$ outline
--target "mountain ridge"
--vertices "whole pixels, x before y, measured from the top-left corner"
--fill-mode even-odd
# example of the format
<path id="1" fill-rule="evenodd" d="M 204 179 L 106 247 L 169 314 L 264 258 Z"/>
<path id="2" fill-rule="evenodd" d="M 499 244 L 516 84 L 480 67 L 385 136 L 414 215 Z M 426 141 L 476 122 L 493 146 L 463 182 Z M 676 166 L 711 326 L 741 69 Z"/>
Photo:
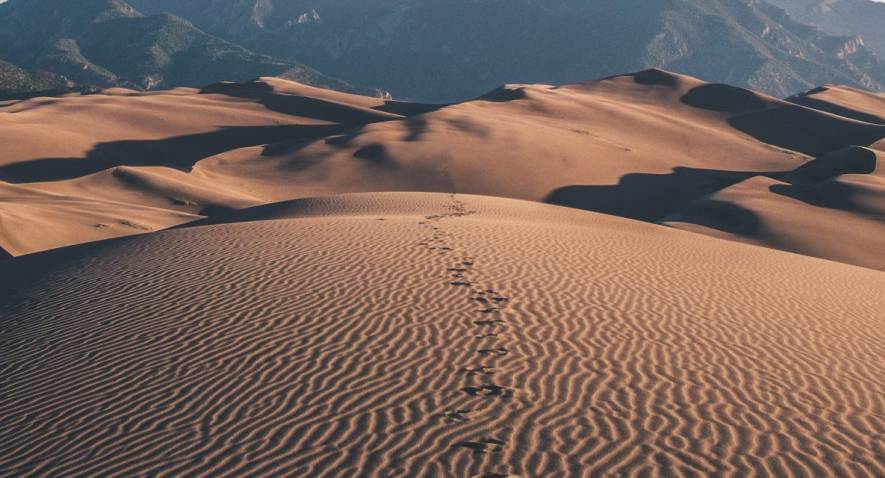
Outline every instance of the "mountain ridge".
<path id="1" fill-rule="evenodd" d="M 866 46 L 875 52 L 881 57 L 885 57 L 885 32 L 881 27 L 885 22 L 885 3 L 871 0 L 766 0 L 769 2 L 784 9 L 790 16 L 803 23 L 814 26 L 831 35 L 849 35 L 862 37 Z"/>
<path id="2" fill-rule="evenodd" d="M 503 1 L 474 2 L 459 0 L 455 2 L 396 0 L 362 2 L 250 0 L 220 1 L 132 0 L 142 10 L 152 12 L 171 11 L 220 36 L 240 42 L 255 50 L 280 57 L 296 59 L 355 84 L 379 84 L 399 98 L 441 102 L 465 100 L 505 82 L 536 83 L 570 83 L 653 67 L 664 68 L 785 97 L 824 83 L 842 83 L 873 90 L 885 89 L 885 64 L 853 36 L 834 37 L 792 20 L 780 9 L 758 0 L 652 0 L 639 7 L 629 2 L 558 0 L 549 2 Z"/>
<path id="3" fill-rule="evenodd" d="M 169 14 L 144 15 L 123 0 L 90 0 L 82 2 L 72 11 L 56 0 L 13 0 L 0 6 L 0 58 L 20 68 L 60 75 L 76 84 L 78 89 L 84 90 L 119 86 L 140 89 L 166 88 L 178 86 L 200 86 L 223 79 L 243 80 L 266 75 L 283 75 L 308 83 L 349 91 L 372 92 L 330 77 L 297 62 L 279 59 L 253 52 L 243 47 L 204 32 L 185 19 Z M 41 89 L 34 86 L 18 85 L 18 91 L 25 94 Z M 7 96 L 16 91 L 7 85 Z"/>

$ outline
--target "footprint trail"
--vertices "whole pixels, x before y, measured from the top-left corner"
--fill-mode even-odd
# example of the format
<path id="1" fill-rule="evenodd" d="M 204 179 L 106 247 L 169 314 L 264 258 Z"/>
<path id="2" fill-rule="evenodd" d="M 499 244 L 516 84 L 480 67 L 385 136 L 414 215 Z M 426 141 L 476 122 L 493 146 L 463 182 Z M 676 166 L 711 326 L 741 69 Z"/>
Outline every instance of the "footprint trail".
<path id="1" fill-rule="evenodd" d="M 477 259 L 456 245 L 455 236 L 444 227 L 447 222 L 477 214 L 454 194 L 450 194 L 451 204 L 446 206 L 443 213 L 427 216 L 419 223 L 428 230 L 429 236 L 418 242 L 418 246 L 441 255 L 456 257 L 446 271 L 448 286 L 465 290 L 465 309 L 475 316 L 470 324 L 474 338 L 482 342 L 476 351 L 478 357 L 483 357 L 483 363 L 464 366 L 461 370 L 468 384 L 461 388 L 462 396 L 474 402 L 479 397 L 488 406 L 500 400 L 508 400 L 514 396 L 514 389 L 495 384 L 492 380 L 496 370 L 501 369 L 500 361 L 511 355 L 511 351 L 503 341 L 508 323 L 506 315 L 511 298 L 492 288 L 484 285 L 474 278 L 479 272 Z M 483 437 L 473 440 L 456 442 L 451 449 L 470 451 L 475 458 L 490 454 L 502 454 L 508 449 L 508 442 L 495 438 Z M 481 410 L 456 405 L 436 415 L 451 424 L 470 422 L 470 413 L 480 413 Z M 480 475 L 501 477 L 516 476 L 508 473 L 493 472 Z"/>

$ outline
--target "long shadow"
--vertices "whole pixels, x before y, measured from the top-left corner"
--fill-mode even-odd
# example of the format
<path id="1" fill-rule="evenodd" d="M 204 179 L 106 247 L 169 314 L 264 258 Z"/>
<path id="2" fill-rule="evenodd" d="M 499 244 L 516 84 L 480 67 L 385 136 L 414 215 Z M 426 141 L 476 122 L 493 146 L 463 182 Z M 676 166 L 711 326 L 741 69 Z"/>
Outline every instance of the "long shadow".
<path id="1" fill-rule="evenodd" d="M 746 237 L 754 237 L 758 235 L 761 227 L 761 220 L 754 212 L 731 202 L 711 199 L 700 201 L 691 205 L 686 209 L 668 217 L 668 221 L 684 222 L 703 226 L 729 233 Z"/>
<path id="2" fill-rule="evenodd" d="M 877 155 L 866 148 L 851 147 L 817 158 L 792 171 L 774 172 L 746 171 L 729 171 L 678 167 L 668 174 L 653 174 L 637 173 L 624 175 L 616 185 L 573 185 L 554 190 L 545 198 L 544 202 L 651 222 L 658 222 L 664 219 L 697 224 L 723 231 L 748 237 L 758 235 L 761 223 L 759 217 L 751 211 L 730 202 L 705 198 L 714 193 L 756 176 L 764 176 L 783 182 L 768 188 L 771 192 L 799 200 L 814 206 L 857 212 L 865 212 L 863 207 L 852 200 L 856 190 L 850 185 L 829 180 L 844 174 L 869 174 L 877 169 Z"/>
<path id="3" fill-rule="evenodd" d="M 885 118 L 873 114 L 869 114 L 864 112 L 851 109 L 822 100 L 806 96 L 799 96 L 789 97 L 786 101 L 841 116 L 869 123 L 885 125 Z"/>
<path id="4" fill-rule="evenodd" d="M 268 85 L 260 83 L 246 84 L 221 83 L 206 87 L 201 92 L 206 94 L 213 93 L 256 100 L 272 111 L 334 123 L 329 125 L 226 126 L 211 132 L 153 140 L 125 140 L 97 144 L 84 158 L 71 157 L 42 158 L 0 166 L 0 180 L 13 183 L 23 183 L 62 180 L 74 178 L 117 166 L 165 166 L 188 172 L 199 160 L 230 150 L 249 146 L 268 145 L 263 154 L 269 156 L 291 153 L 307 145 L 312 140 L 341 134 L 356 127 L 376 122 L 401 119 L 404 114 L 417 115 L 438 109 L 445 105 L 427 105 L 388 101 L 374 109 L 354 107 L 329 101 L 302 96 L 277 93 Z M 416 139 L 420 136 L 422 127 L 420 121 L 410 125 Z"/>
<path id="5" fill-rule="evenodd" d="M 752 91 L 724 84 L 707 84 L 692 89 L 681 98 L 682 102 L 691 106 L 698 108 L 722 112 L 741 113 L 765 109 L 769 104 L 758 95 Z"/>
<path id="6" fill-rule="evenodd" d="M 405 117 L 410 117 L 432 112 L 433 112 L 450 105 L 448 104 L 431 104 L 404 102 L 392 100 L 388 100 L 382 105 L 374 107 L 372 109 Z"/>
<path id="7" fill-rule="evenodd" d="M 548 194 L 544 201 L 549 203 L 625 217 L 650 222 L 659 221 L 668 215 L 706 196 L 755 176 L 762 175 L 778 179 L 786 173 L 777 172 L 731 171 L 678 167 L 668 174 L 656 174 L 634 173 L 623 176 L 617 185 L 608 186 L 586 185 L 573 185 L 557 189 Z"/>
<path id="8" fill-rule="evenodd" d="M 854 188 L 847 184 L 832 182 L 827 182 L 813 188 L 786 184 L 773 185 L 768 189 L 773 193 L 792 198 L 813 206 L 846 211 L 859 212 L 857 204 L 853 200 Z"/>
<path id="9" fill-rule="evenodd" d="M 858 189 L 849 184 L 837 182 L 831 180 L 846 174 L 861 175 L 874 173 L 877 168 L 879 160 L 874 152 L 864 148 L 850 147 L 808 162 L 787 176 L 790 184 L 773 185 L 769 188 L 771 192 L 798 200 L 814 206 L 856 212 L 867 212 L 863 206 L 853 200 Z"/>
<path id="10" fill-rule="evenodd" d="M 314 139 L 341 133 L 349 129 L 349 125 L 278 125 L 274 126 L 235 126 L 223 127 L 216 131 L 156 140 L 128 140 L 100 143 L 87 153 L 86 158 L 46 158 L 11 164 L 0 167 L 0 180 L 13 183 L 21 183 L 62 180 L 78 177 L 121 165 L 134 166 L 165 166 L 189 172 L 194 164 L 202 159 L 234 149 L 278 142 Z"/>
<path id="11" fill-rule="evenodd" d="M 679 84 L 677 78 L 673 75 L 663 70 L 652 68 L 633 74 L 633 79 L 636 83 L 649 86 L 660 86 L 675 87 Z"/>
<path id="12" fill-rule="evenodd" d="M 726 85 L 708 84 L 693 88 L 681 100 L 688 105 L 713 111 L 735 113 L 728 121 L 731 126 L 763 142 L 810 155 L 817 156 L 852 145 L 867 146 L 885 137 L 885 125 L 873 124 L 831 115 L 824 112 L 792 104 L 766 101 L 751 91 Z"/>
<path id="13" fill-rule="evenodd" d="M 783 106 L 778 108 L 741 115 L 730 119 L 729 123 L 736 128 L 766 143 L 797 151 L 813 156 L 817 156 L 852 145 L 868 146 L 885 137 L 885 126 L 854 122 L 824 115 L 812 110 L 795 107 Z"/>
<path id="14" fill-rule="evenodd" d="M 793 171 L 788 178 L 789 182 L 803 184 L 814 184 L 846 174 L 871 174 L 877 169 L 878 159 L 876 153 L 866 148 L 851 146 L 820 157 L 806 163 Z"/>
<path id="15" fill-rule="evenodd" d="M 387 121 L 434 111 L 445 105 L 436 105 L 400 102 L 389 100 L 382 105 L 371 108 L 362 108 L 311 97 L 275 92 L 271 86 L 264 83 L 218 83 L 201 89 L 201 94 L 222 94 L 227 96 L 257 100 L 270 110 L 290 115 L 301 116 L 343 124 L 358 125 L 382 121 Z"/>

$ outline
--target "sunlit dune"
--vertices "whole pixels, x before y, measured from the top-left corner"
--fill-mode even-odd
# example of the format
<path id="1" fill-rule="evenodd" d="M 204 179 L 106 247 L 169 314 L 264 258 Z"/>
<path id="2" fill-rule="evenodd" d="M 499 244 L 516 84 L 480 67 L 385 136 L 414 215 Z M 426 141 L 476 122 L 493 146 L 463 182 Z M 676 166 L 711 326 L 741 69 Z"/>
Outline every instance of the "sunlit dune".
<path id="1" fill-rule="evenodd" d="M 353 96 L 272 78 L 147 93 L 117 88 L 93 94 L 3 102 L 0 110 L 0 476 L 191 476 L 420 477 L 689 476 L 884 476 L 885 378 L 885 103 L 882 96 L 832 84 L 783 100 L 658 69 L 573 85 L 506 85 L 470 101 L 443 106 Z"/>
<path id="2" fill-rule="evenodd" d="M 6 261 L 1 275 L 6 298 L 0 303 L 0 469 L 13 476 L 512 476 L 881 476 L 882 401 L 885 346 L 885 276 L 879 271 L 719 239 L 612 216 L 523 201 L 458 194 L 374 193 L 291 201 L 222 214 L 204 224 L 56 250 Z"/>
<path id="3" fill-rule="evenodd" d="M 649 70 L 578 85 L 507 85 L 471 101 L 450 105 L 426 105 L 389 101 L 324 90 L 278 79 L 149 93 L 113 90 L 93 95 L 33 99 L 0 106 L 0 141 L 10 144 L 0 166 L 0 192 L 0 245 L 14 256 L 94 240 L 151 231 L 260 204 L 303 197 L 377 191 L 459 192 L 540 201 L 679 227 L 712 235 L 879 269 L 885 229 L 879 209 L 884 196 L 877 166 L 884 132 L 882 96 L 831 85 L 784 101 L 751 91 L 658 70 Z M 809 164 L 829 164 L 844 151 L 871 158 L 875 165 L 840 172 L 838 159 L 830 176 L 810 182 L 797 173 Z M 44 234 L 51 227 L 60 233 Z"/>

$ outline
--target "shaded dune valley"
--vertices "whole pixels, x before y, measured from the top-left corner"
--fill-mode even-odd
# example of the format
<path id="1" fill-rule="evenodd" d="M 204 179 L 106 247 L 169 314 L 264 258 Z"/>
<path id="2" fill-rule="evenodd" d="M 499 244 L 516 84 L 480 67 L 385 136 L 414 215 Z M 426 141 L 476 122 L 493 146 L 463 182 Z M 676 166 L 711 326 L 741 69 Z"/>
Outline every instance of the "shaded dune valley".
<path id="1" fill-rule="evenodd" d="M 661 70 L 649 70 L 575 85 L 507 85 L 469 101 L 441 106 L 342 94 L 275 78 L 145 93 L 122 89 L 0 102 L 0 477 L 285 477 L 689 477 L 712 476 L 885 477 L 885 96 L 831 84 L 784 100 Z"/>

